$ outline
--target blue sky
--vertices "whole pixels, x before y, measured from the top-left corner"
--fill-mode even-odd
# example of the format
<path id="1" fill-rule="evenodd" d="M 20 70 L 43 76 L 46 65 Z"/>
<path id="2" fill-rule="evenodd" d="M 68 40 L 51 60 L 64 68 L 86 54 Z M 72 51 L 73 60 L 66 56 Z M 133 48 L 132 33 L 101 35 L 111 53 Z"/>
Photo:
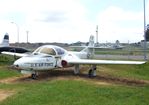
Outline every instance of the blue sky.
<path id="1" fill-rule="evenodd" d="M 99 42 L 115 42 L 115 40 L 119 40 L 121 42 L 137 42 L 143 39 L 143 0 L 86 0 L 4 0 L 0 0 L 0 29 L 1 27 L 0 34 L 2 39 L 4 33 L 8 32 L 10 36 L 10 42 L 17 42 L 17 25 L 19 29 L 19 42 L 26 42 L 26 31 L 29 31 L 29 42 L 65 42 L 69 43 L 78 41 L 82 41 L 87 42 L 91 34 L 96 35 L 95 30 L 96 32 L 96 24 L 99 28 Z M 146 19 L 149 24 L 149 16 L 148 12 L 149 8 L 149 0 L 146 0 Z M 14 22 L 15 24 L 10 23 Z"/>

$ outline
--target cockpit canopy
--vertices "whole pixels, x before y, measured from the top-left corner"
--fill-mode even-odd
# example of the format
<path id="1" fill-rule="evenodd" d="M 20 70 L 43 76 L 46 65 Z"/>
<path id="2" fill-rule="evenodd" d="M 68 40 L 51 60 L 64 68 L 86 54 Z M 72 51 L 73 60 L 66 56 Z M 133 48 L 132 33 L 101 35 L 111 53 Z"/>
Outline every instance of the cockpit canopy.
<path id="1" fill-rule="evenodd" d="M 42 46 L 36 49 L 33 53 L 33 54 L 37 54 L 41 53 L 51 55 L 64 55 L 66 52 L 66 50 L 60 47 L 52 45 L 45 45 L 43 46 Z"/>
<path id="2" fill-rule="evenodd" d="M 66 50 L 60 47 L 51 45 L 45 45 L 43 46 L 42 46 L 36 49 L 33 53 L 34 54 L 39 54 L 40 53 L 52 55 L 62 55 L 66 53 Z"/>

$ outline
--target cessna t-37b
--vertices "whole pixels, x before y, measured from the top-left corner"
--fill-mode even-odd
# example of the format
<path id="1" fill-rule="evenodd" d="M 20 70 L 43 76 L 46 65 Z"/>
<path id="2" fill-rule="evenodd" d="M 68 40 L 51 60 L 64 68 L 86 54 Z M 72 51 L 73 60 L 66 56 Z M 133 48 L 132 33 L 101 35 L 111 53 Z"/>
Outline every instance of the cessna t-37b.
<path id="1" fill-rule="evenodd" d="M 142 64 L 146 62 L 142 61 L 125 61 L 107 60 L 98 60 L 92 59 L 94 54 L 94 36 L 90 36 L 89 43 L 89 45 L 81 51 L 79 52 L 68 51 L 60 47 L 52 45 L 45 45 L 38 48 L 31 54 L 30 55 L 26 54 L 22 54 L 9 52 L 3 52 L 1 53 L 6 54 L 20 56 L 21 58 L 15 61 L 13 65 L 15 68 L 21 71 L 21 73 L 30 73 L 33 79 L 35 79 L 37 76 L 38 72 L 56 69 L 57 68 L 64 68 L 74 66 L 74 74 L 78 74 L 79 72 L 79 65 L 83 65 L 83 64 L 87 65 L 91 65 L 91 67 L 89 70 L 89 76 L 96 76 L 96 65 L 103 64 Z"/>

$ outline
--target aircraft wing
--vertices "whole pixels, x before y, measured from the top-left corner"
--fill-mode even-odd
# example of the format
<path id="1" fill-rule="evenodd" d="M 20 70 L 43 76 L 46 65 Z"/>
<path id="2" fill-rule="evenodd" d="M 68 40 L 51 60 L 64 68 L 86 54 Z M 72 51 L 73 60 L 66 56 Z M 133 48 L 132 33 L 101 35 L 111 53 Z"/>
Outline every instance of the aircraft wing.
<path id="1" fill-rule="evenodd" d="M 21 57 L 29 55 L 26 53 L 20 53 L 8 52 L 0 52 L 3 54 L 15 56 Z"/>
<path id="2" fill-rule="evenodd" d="M 75 59 L 77 60 L 73 59 L 71 60 L 66 61 L 70 64 L 96 64 L 94 65 L 99 64 L 143 64 L 146 62 L 144 61 L 125 61 L 111 60 L 98 60 L 84 59 Z"/>

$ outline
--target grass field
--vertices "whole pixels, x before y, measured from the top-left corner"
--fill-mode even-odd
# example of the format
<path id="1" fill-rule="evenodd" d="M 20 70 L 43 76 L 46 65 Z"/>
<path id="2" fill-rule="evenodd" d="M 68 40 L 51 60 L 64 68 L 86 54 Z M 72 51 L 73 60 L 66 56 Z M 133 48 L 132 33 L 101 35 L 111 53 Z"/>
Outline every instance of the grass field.
<path id="1" fill-rule="evenodd" d="M 2 79 L 15 76 L 19 76 L 21 74 L 18 72 L 14 71 L 10 69 L 9 70 L 9 66 L 8 68 L 5 64 L 5 66 L 0 66 L 0 79 Z"/>
<path id="2" fill-rule="evenodd" d="M 8 98 L 0 103 L 0 105 L 71 105 L 120 105 L 148 105 L 149 101 L 149 90 L 149 86 L 140 87 L 115 85 L 107 85 L 109 86 L 103 85 L 96 85 L 91 83 L 93 82 L 87 82 L 71 80 L 56 80 L 54 81 L 49 81 L 45 82 L 45 81 L 33 83 L 22 83 L 10 85 L 7 86 L 7 88 L 5 84 L 5 89 L 13 89 L 17 91 L 16 94 Z M 4 88 L 2 85 L 1 88 Z"/>
<path id="3" fill-rule="evenodd" d="M 20 74 L 17 72 L 10 69 L 8 65 L 11 65 L 13 63 L 14 59 L 12 56 L 8 56 L 0 55 L 0 79 L 11 77 L 15 76 L 19 76 Z"/>
<path id="4" fill-rule="evenodd" d="M 105 65 L 99 66 L 99 71 L 101 76 L 102 73 L 106 75 L 109 75 L 121 78 L 125 78 L 138 79 L 149 80 L 149 62 L 145 63 L 147 64 L 137 65 Z"/>
<path id="5" fill-rule="evenodd" d="M 95 52 L 97 54 L 105 54 L 118 55 L 143 55 L 144 54 L 144 50 L 142 49 L 130 49 L 132 50 L 126 49 L 96 49 Z M 149 54 L 149 50 L 145 51 L 148 53 L 146 54 Z"/>
<path id="6" fill-rule="evenodd" d="M 8 63 L 5 64 L 1 61 L 0 68 L 0 98 L 5 94 L 13 93 L 5 99 L 0 101 L 0 105 L 149 105 L 149 63 L 141 65 L 102 65 L 98 66 L 97 77 L 93 78 L 88 78 L 87 75 L 87 70 L 86 70 L 88 66 L 83 67 L 80 75 L 76 76 L 72 74 L 69 70 L 64 72 L 62 71 L 50 71 L 51 75 L 44 75 L 47 77 L 40 78 L 37 80 L 32 80 L 27 77 L 22 77 L 22 75 L 15 71 L 10 70 L 8 67 Z M 14 77 L 19 77 L 13 81 L 7 81 L 11 78 L 16 78 Z M 6 82 L 2 80 L 7 80 Z"/>

